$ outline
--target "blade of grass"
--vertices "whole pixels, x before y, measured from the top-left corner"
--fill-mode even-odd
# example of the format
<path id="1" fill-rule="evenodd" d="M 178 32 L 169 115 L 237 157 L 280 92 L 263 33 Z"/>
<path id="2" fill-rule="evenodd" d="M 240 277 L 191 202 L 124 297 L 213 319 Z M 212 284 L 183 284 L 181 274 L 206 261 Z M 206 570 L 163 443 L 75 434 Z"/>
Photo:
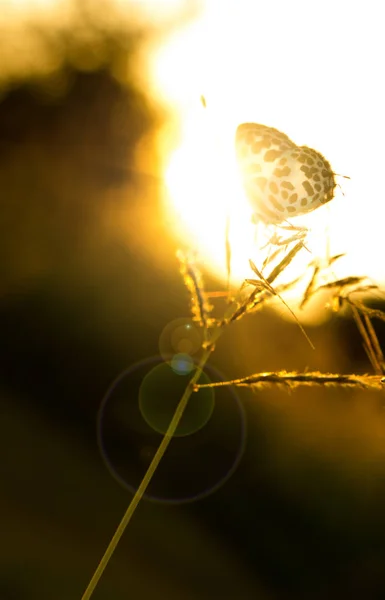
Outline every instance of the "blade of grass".
<path id="1" fill-rule="evenodd" d="M 119 542 L 147 488 L 175 433 L 196 384 L 200 377 L 212 351 L 212 345 L 205 350 L 197 367 L 178 405 L 167 430 L 140 484 L 112 538 L 93 575 L 83 595 L 81 600 L 89 600 L 93 593 Z"/>
<path id="2" fill-rule="evenodd" d="M 372 343 L 373 349 L 377 358 L 379 365 L 379 373 L 384 374 L 385 370 L 384 369 L 384 363 L 385 365 L 384 357 L 377 335 L 374 329 L 373 325 L 369 316 L 365 314 L 363 316 L 363 320 L 365 324 L 368 335 Z"/>
<path id="3" fill-rule="evenodd" d="M 358 329 L 363 339 L 364 343 L 364 347 L 374 370 L 377 374 L 382 374 L 382 370 L 375 352 L 370 336 L 369 336 L 359 311 L 356 306 L 352 305 L 351 306 L 352 313 Z"/>
<path id="4" fill-rule="evenodd" d="M 385 378 L 380 375 L 335 374 L 331 373 L 312 372 L 302 373 L 281 371 L 277 372 L 257 373 L 243 378 L 207 384 L 196 384 L 193 391 L 197 391 L 202 388 L 228 386 L 232 385 L 250 387 L 259 387 L 269 385 L 282 385 L 293 388 L 302 385 L 322 385 L 327 386 L 334 385 L 342 387 L 347 386 L 353 386 L 362 388 L 385 389 Z"/>

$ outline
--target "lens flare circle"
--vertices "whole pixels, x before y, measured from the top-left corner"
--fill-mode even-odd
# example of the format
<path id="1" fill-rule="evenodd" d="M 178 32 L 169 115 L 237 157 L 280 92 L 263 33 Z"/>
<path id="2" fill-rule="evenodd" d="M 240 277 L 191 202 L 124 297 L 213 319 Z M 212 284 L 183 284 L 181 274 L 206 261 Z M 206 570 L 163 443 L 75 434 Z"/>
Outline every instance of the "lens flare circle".
<path id="1" fill-rule="evenodd" d="M 173 356 L 170 362 L 171 367 L 174 372 L 180 375 L 185 375 L 189 373 L 193 370 L 194 366 L 194 362 L 192 358 L 188 355 L 183 353 L 180 353 Z"/>
<path id="2" fill-rule="evenodd" d="M 169 447 L 150 483 L 144 496 L 147 500 L 167 504 L 189 503 L 211 495 L 229 480 L 237 468 L 243 455 L 247 432 L 246 414 L 234 387 L 225 387 L 215 389 L 215 408 L 205 426 L 190 435 L 175 437 Z M 143 417 L 141 413 L 138 400 L 143 379 L 158 367 L 165 364 L 160 356 L 156 356 L 135 363 L 119 375 L 108 389 L 100 405 L 97 421 L 97 442 L 104 463 L 111 474 L 123 487 L 132 493 L 136 491 L 161 442 L 163 435 L 153 430 Z M 224 377 L 218 370 L 208 365 L 205 369 L 214 381 L 224 381 Z M 180 375 L 174 374 L 175 380 L 180 379 Z"/>
<path id="3" fill-rule="evenodd" d="M 166 433 L 181 398 L 190 380 L 189 373 L 176 373 L 168 363 L 162 363 L 152 369 L 144 378 L 139 391 L 139 406 L 141 414 L 148 425 L 155 431 L 163 435 Z M 214 391 L 211 387 L 200 390 L 192 395 L 175 432 L 174 437 L 191 435 L 206 425 L 214 410 Z M 204 384 L 210 383 L 210 378 L 203 372 L 198 382 Z"/>
<path id="4" fill-rule="evenodd" d="M 160 354 L 165 361 L 169 361 L 175 354 L 186 354 L 190 356 L 194 355 L 201 348 L 203 339 L 201 332 L 196 326 L 191 318 L 179 318 L 172 321 L 166 325 L 161 334 L 159 340 L 159 348 Z"/>

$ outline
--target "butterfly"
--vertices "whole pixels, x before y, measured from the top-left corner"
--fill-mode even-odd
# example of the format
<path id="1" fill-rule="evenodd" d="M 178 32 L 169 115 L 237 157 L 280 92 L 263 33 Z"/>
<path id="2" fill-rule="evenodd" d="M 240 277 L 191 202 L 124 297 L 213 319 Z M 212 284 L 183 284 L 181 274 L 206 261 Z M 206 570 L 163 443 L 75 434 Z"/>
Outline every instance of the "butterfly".
<path id="1" fill-rule="evenodd" d="M 235 142 L 237 159 L 245 192 L 253 208 L 255 216 L 267 224 L 278 224 L 290 217 L 298 216 L 312 211 L 333 199 L 336 185 L 335 176 L 328 161 L 318 152 L 306 146 L 299 147 L 285 134 L 272 127 L 253 123 L 243 123 L 237 127 Z"/>

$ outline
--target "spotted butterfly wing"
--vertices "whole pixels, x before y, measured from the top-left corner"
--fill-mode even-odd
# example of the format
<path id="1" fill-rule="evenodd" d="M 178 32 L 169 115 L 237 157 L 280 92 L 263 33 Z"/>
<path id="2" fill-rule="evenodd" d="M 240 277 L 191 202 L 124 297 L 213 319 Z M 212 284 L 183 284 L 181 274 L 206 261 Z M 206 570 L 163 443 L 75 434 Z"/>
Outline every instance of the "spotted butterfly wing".
<path id="1" fill-rule="evenodd" d="M 290 217 L 301 215 L 314 210 L 332 199 L 336 185 L 334 175 L 330 165 L 320 153 L 305 146 L 299 147 L 292 142 L 288 136 L 274 128 L 252 123 L 244 123 L 237 128 L 235 145 L 238 162 L 245 192 L 257 216 L 266 223 L 279 223 Z"/>

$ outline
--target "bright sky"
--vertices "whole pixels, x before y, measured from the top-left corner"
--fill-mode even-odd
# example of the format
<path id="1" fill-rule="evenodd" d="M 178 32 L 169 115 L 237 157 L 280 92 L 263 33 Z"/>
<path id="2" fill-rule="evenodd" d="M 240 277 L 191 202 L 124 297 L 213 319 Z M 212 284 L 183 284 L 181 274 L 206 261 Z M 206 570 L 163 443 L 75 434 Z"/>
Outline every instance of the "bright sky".
<path id="1" fill-rule="evenodd" d="M 234 134 L 238 124 L 249 121 L 274 127 L 286 133 L 296 144 L 310 146 L 325 156 L 336 173 L 350 176 L 351 180 L 339 179 L 342 190 L 337 188 L 336 199 L 300 220 L 313 230 L 307 246 L 316 254 L 325 255 L 325 227 L 330 231 L 330 248 L 332 253 L 348 252 L 348 257 L 334 268 L 338 276 L 366 274 L 385 283 L 385 271 L 382 258 L 385 193 L 382 183 L 385 135 L 383 68 L 385 53 L 385 38 L 383 34 L 383 4 L 375 0 L 325 0 L 321 3 L 304 0 L 236 0 L 205 0 L 201 17 L 172 37 L 153 58 L 153 69 L 156 94 L 174 109 L 181 125 L 181 139 L 173 145 L 174 139 L 164 146 L 165 154 L 173 148 L 165 173 L 170 195 L 169 212 L 174 216 L 175 234 L 201 252 L 208 267 L 216 273 L 224 273 L 224 233 L 226 214 L 230 212 L 235 274 L 240 278 L 249 275 L 247 258 L 255 258 L 254 229 L 250 224 L 250 208 L 238 184 L 234 154 Z M 199 100 L 202 93 L 207 99 L 207 110 L 203 109 Z"/>
<path id="2" fill-rule="evenodd" d="M 221 277 L 225 275 L 224 234 L 227 215 L 231 218 L 230 233 L 233 258 L 233 276 L 239 281 L 250 275 L 247 259 L 252 258 L 259 265 L 255 239 L 255 229 L 250 222 L 251 208 L 240 187 L 234 153 L 234 136 L 237 125 L 245 121 L 265 124 L 286 133 L 296 144 L 310 146 L 326 157 L 335 172 L 349 176 L 352 180 L 340 179 L 335 198 L 326 206 L 298 220 L 312 230 L 307 245 L 315 255 L 325 255 L 327 229 L 332 253 L 348 252 L 348 256 L 334 266 L 337 276 L 365 274 L 385 284 L 385 271 L 382 258 L 385 191 L 381 184 L 383 149 L 385 134 L 383 68 L 385 53 L 385 37 L 383 33 L 383 3 L 378 0 L 323 0 L 321 4 L 307 0 L 117 0 L 109 0 L 122 17 L 143 15 L 160 24 L 188 7 L 202 5 L 200 16 L 169 38 L 152 46 L 149 56 L 150 81 L 154 96 L 169 108 L 180 128 L 179 140 L 168 129 L 162 139 L 162 155 L 165 159 L 164 176 L 170 193 L 166 207 L 177 239 L 199 252 L 208 268 Z M 30 14 L 52 17 L 60 10 L 63 17 L 76 0 L 1 0 L 2 15 L 22 15 L 24 19 Z M 207 109 L 203 109 L 199 99 L 203 93 L 207 101 Z M 304 264 L 310 256 L 303 253 Z"/>

